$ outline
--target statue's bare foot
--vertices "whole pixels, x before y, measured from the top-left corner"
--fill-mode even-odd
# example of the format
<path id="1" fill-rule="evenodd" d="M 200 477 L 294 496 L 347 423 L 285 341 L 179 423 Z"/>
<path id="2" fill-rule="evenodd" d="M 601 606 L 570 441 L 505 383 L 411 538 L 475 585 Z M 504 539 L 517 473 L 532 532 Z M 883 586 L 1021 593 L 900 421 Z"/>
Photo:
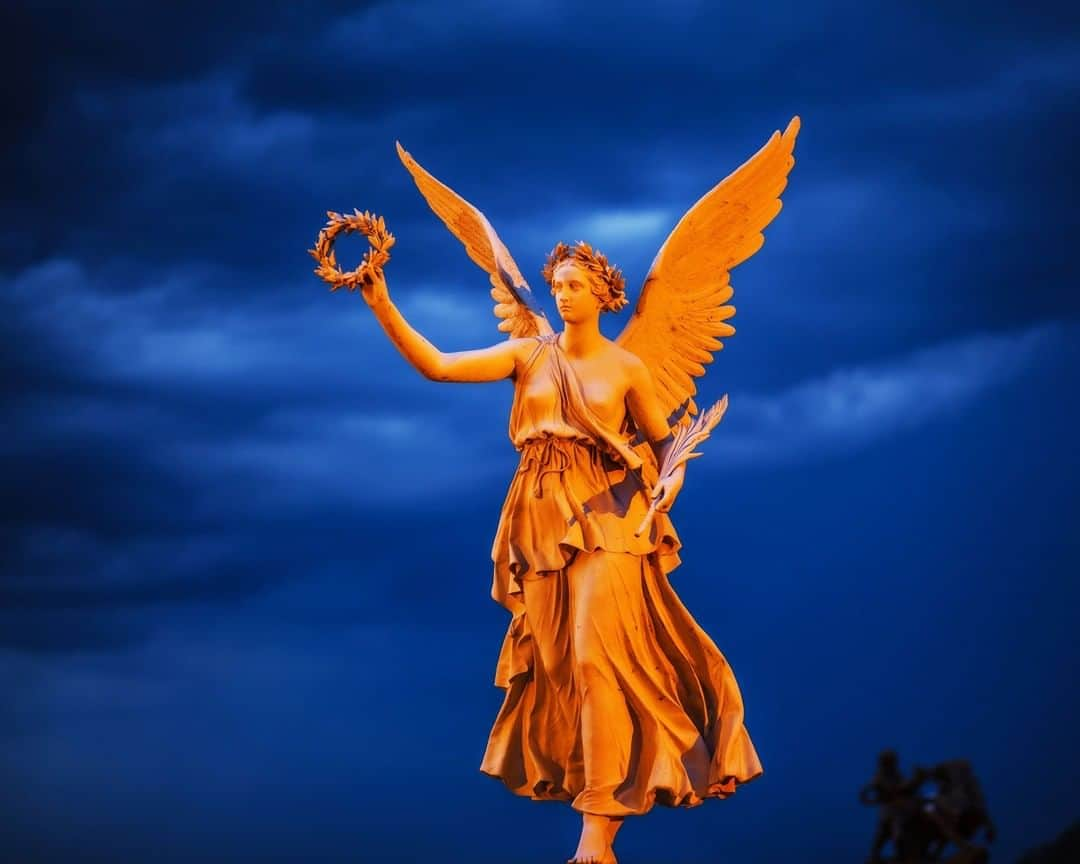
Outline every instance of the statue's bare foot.
<path id="1" fill-rule="evenodd" d="M 591 814 L 583 814 L 583 827 L 578 847 L 572 858 L 568 860 L 567 864 L 615 864 L 616 860 L 608 839 L 609 829 L 608 823 L 611 821 L 608 817 Z"/>

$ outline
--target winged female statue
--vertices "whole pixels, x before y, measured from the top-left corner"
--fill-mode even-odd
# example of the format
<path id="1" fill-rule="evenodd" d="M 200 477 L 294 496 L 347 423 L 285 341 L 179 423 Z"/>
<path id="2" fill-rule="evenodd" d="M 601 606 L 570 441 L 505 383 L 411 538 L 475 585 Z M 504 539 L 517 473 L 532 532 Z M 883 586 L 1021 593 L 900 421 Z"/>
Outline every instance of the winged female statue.
<path id="1" fill-rule="evenodd" d="M 763 772 L 746 727 L 741 694 L 730 665 L 675 594 L 667 576 L 679 563 L 681 542 L 668 513 L 684 482 L 685 460 L 666 474 L 660 472 L 681 430 L 697 415 L 695 380 L 733 332 L 730 271 L 762 247 L 762 231 L 779 212 L 800 122 L 797 116 L 750 159 L 701 198 L 678 222 L 652 263 L 632 316 L 616 341 L 601 335 L 598 316 L 626 306 L 625 279 L 606 257 L 584 242 L 556 245 L 543 269 L 564 328 L 555 332 L 504 244 L 480 211 L 421 167 L 398 143 L 398 154 L 425 198 L 478 265 L 489 274 L 499 329 L 509 337 L 487 348 L 449 353 L 440 351 L 411 326 L 391 300 L 381 267 L 370 267 L 359 288 L 392 343 L 421 374 L 437 382 L 482 382 L 511 379 L 515 387 L 508 432 L 521 460 L 506 496 L 492 548 L 492 595 L 511 615 L 496 666 L 495 682 L 505 693 L 479 769 L 529 799 L 568 801 L 584 820 L 573 864 L 615 862 L 613 841 L 626 816 L 645 814 L 657 803 L 672 807 L 694 807 L 707 798 L 724 798 Z"/>

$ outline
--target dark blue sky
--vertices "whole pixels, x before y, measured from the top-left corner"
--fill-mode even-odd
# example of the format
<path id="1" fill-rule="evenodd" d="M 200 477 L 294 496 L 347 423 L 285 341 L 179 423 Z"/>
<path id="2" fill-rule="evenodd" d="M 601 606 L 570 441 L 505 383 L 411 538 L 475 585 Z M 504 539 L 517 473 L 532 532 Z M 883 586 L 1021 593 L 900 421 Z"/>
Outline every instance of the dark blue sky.
<path id="1" fill-rule="evenodd" d="M 3 531 L 0 611 L 0 844 L 18 861 L 309 862 L 452 860 L 530 864 L 565 860 L 576 839 L 577 817 L 568 807 L 517 799 L 477 769 L 502 694 L 491 683 L 507 614 L 490 600 L 490 543 L 516 456 L 506 436 L 511 385 L 435 385 L 408 368 L 357 296 L 327 291 L 306 255 L 329 209 L 374 209 L 398 236 L 387 278 L 401 310 L 444 351 L 498 342 L 486 279 L 423 202 L 394 152 L 394 140 L 486 212 L 550 311 L 539 269 L 555 242 L 588 239 L 625 269 L 632 300 L 654 254 L 681 213 L 798 113 L 803 121 L 784 207 L 760 253 L 734 273 L 737 332 L 700 384 L 701 405 L 730 393 L 730 410 L 690 472 L 673 516 L 686 547 L 673 585 L 734 666 L 766 775 L 730 800 L 634 820 L 620 836 L 621 861 L 753 863 L 861 861 L 876 817 L 855 801 L 881 747 L 896 747 L 905 766 L 965 755 L 978 769 L 1001 834 L 994 860 L 1010 861 L 1080 817 L 1077 668 L 1080 329 L 1075 162 L 1080 88 L 1080 15 L 1075 4 L 797 3 L 625 5 L 430 1 L 374 4 L 40 3 L 5 7 L 2 235 Z M 616 336 L 628 313 L 603 323 Z"/>

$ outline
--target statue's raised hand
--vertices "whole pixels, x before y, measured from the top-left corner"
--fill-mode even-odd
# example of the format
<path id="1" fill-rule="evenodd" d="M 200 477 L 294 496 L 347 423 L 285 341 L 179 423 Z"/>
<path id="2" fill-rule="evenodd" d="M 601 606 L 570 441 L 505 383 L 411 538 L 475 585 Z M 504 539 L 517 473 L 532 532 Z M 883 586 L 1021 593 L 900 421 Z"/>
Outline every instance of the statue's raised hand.
<path id="1" fill-rule="evenodd" d="M 367 267 L 361 277 L 360 292 L 364 300 L 370 307 L 374 307 L 389 300 L 389 296 L 384 273 L 381 267 Z"/>

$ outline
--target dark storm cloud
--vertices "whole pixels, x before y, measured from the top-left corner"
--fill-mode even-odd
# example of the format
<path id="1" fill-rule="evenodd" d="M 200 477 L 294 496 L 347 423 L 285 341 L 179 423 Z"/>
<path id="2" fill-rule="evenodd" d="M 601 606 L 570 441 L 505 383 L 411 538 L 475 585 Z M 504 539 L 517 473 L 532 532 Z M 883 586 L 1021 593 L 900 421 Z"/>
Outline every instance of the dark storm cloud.
<path id="1" fill-rule="evenodd" d="M 970 105 L 1007 132 L 1017 111 L 1040 110 L 1058 82 L 1068 82 L 1069 45 L 1047 53 L 965 44 L 964 64 L 945 63 L 957 47 L 947 39 L 929 39 L 917 62 L 902 64 L 906 43 L 874 37 L 898 26 L 935 27 L 935 13 L 896 9 L 872 15 L 833 7 L 726 15 L 688 4 L 642 24 L 640 16 L 578 11 L 569 27 L 558 10 L 526 4 L 513 10 L 477 3 L 474 18 L 423 3 L 299 11 L 297 6 L 164 9 L 122 3 L 97 9 L 56 5 L 14 12 L 23 33 L 14 60 L 51 57 L 29 80 L 9 170 L 13 194 L 6 209 L 19 233 L 51 211 L 66 213 L 53 232 L 30 232 L 53 253 L 44 264 L 13 272 L 6 340 L 8 394 L 20 398 L 19 457 L 9 488 L 24 524 L 62 525 L 112 536 L 157 529 L 208 500 L 241 501 L 245 492 L 289 465 L 315 465 L 356 436 L 398 437 L 415 426 L 419 381 L 401 366 L 400 383 L 377 389 L 324 352 L 326 316 L 312 318 L 307 337 L 278 326 L 250 298 L 292 295 L 292 279 L 307 278 L 297 261 L 312 229 L 305 203 L 335 199 L 345 187 L 406 201 L 398 234 L 415 245 L 433 244 L 445 252 L 450 269 L 402 252 L 402 284 L 448 275 L 431 296 L 481 323 L 488 310 L 451 284 L 471 267 L 413 191 L 389 152 L 388 140 L 414 126 L 428 163 L 502 220 L 503 235 L 545 249 L 559 227 L 608 238 L 639 272 L 682 208 L 761 143 L 763 106 L 795 105 L 812 123 L 799 150 L 803 210 L 779 221 L 777 241 L 799 238 L 775 266 L 784 287 L 761 286 L 744 308 L 767 320 L 792 302 L 782 295 L 863 233 L 878 265 L 898 248 L 943 263 L 934 228 L 950 225 L 950 242 L 978 243 L 1016 221 L 1005 196 L 1030 193 L 1030 187 L 975 190 L 1009 156 L 1010 138 L 960 154 L 920 133 L 928 116 L 944 128 L 971 122 Z M 1022 307 L 992 301 L 1013 290 L 1003 268 L 984 253 L 951 264 L 976 268 L 975 295 L 954 327 L 932 301 L 947 270 L 912 279 L 911 265 L 878 279 L 907 293 L 905 316 L 945 338 L 975 319 L 1012 329 L 1062 311 L 1049 278 L 1029 289 Z M 861 75 L 836 75 L 836 67 L 814 62 L 799 75 L 776 74 L 786 62 L 819 57 L 830 43 L 823 30 L 807 31 L 812 18 L 850 13 L 865 36 L 846 45 L 841 59 Z M 794 385 L 838 362 L 855 362 L 866 347 L 843 339 L 786 384 Z M 724 90 L 724 102 L 671 97 L 674 80 L 694 81 L 693 94 Z M 337 469 L 288 473 L 332 495 Z M 807 308 L 808 324 L 842 333 L 843 297 L 829 318 Z M 737 34 L 722 62 L 705 62 L 716 32 Z M 342 424 L 341 403 L 379 406 L 379 413 Z M 300 336 L 283 364 L 266 333 Z M 212 311 L 244 298 L 251 312 L 215 320 Z M 776 367 L 787 349 L 775 343 L 750 349 L 748 365 L 767 350 Z M 488 394 L 466 420 L 497 410 L 498 399 Z M 459 158 L 455 141 L 482 141 L 470 159 Z M 47 250 L 22 243 L 13 264 Z M 545 103 L 527 96 L 540 83 L 554 96 Z M 972 212 L 957 182 L 983 203 Z M 31 186 L 19 158 L 42 176 Z M 1054 34 L 1036 28 L 1031 39 L 1051 41 Z M 620 50 L 602 51 L 600 31 Z M 444 133 L 425 145 L 433 123 Z"/>
<path id="2" fill-rule="evenodd" d="M 181 24 L 109 6 L 89 24 L 74 12 L 70 29 L 84 37 L 39 79 L 50 98 L 26 100 L 54 106 L 52 126 L 43 117 L 23 139 L 37 166 L 49 164 L 26 209 L 12 212 L 12 229 L 49 213 L 66 212 L 47 249 L 12 249 L 13 257 L 62 249 L 88 257 L 107 255 L 120 237 L 135 258 L 190 260 L 192 255 L 225 263 L 251 280 L 297 267 L 297 251 L 312 232 L 311 216 L 336 197 L 399 198 L 408 187 L 389 146 L 394 136 L 422 146 L 437 127 L 440 139 L 417 149 L 504 219 L 558 219 L 558 212 L 605 200 L 630 207 L 645 198 L 683 208 L 760 144 L 768 130 L 799 110 L 810 121 L 810 163 L 835 174 L 906 171 L 959 196 L 957 164 L 922 133 L 926 117 L 898 116 L 891 103 L 910 105 L 986 86 L 1039 52 L 1024 46 L 931 39 L 916 59 L 902 39 L 883 38 L 898 28 L 923 28 L 930 37 L 941 29 L 934 12 L 914 8 L 857 12 L 841 4 L 732 14 L 679 4 L 662 14 L 586 12 L 528 4 L 512 9 L 482 3 L 454 10 L 439 4 L 400 4 L 302 13 L 285 4 L 214 17 L 197 8 Z M 825 64 L 829 30 L 806 27 L 840 17 L 863 34 Z M 418 239 L 436 232 L 415 194 L 397 223 Z M 678 185 L 655 155 L 698 167 Z M 723 58 L 713 59 L 718 32 L 729 39 Z M 975 180 L 986 194 L 987 174 L 1003 166 L 994 163 Z M 672 80 L 692 82 L 686 94 L 672 92 Z M 642 269 L 652 252 L 644 249 L 632 264 Z M 482 141 L 461 159 L 462 141 Z M 81 212 L 67 213 L 70 200 L 79 200 Z M 1030 81 L 1033 96 L 1048 81 Z M 602 33 L 618 50 L 603 50 Z M 142 75 L 142 52 L 153 57 Z"/>
<path id="3" fill-rule="evenodd" d="M 215 70 L 236 68 L 265 42 L 289 37 L 302 40 L 320 32 L 340 9 L 355 9 L 376 4 L 331 2 L 312 4 L 273 2 L 221 5 L 201 0 L 179 4 L 151 4 L 122 0 L 90 5 L 73 2 L 46 0 L 37 3 L 5 5 L 3 27 L 10 40 L 3 55 L 5 96 L 14 113 L 8 118 L 16 122 L 8 144 L 39 167 L 42 152 L 17 149 L 46 125 L 50 116 L 70 109 L 72 100 L 82 88 L 152 86 L 200 78 Z"/>
<path id="4" fill-rule="evenodd" d="M 960 347 L 972 324 L 1009 327 L 1011 340 L 1063 308 L 1049 278 L 1030 288 L 1022 307 L 993 302 L 1013 284 L 993 255 L 945 257 L 941 243 L 980 243 L 1016 220 L 1001 190 L 974 187 L 1008 155 L 1008 139 L 968 156 L 920 134 L 927 117 L 944 127 L 975 103 L 985 121 L 1009 130 L 1016 112 L 1040 110 L 1068 77 L 1068 45 L 1041 55 L 1017 46 L 1008 55 L 969 45 L 963 68 L 944 62 L 956 46 L 931 39 L 918 63 L 898 67 L 905 45 L 873 37 L 903 24 L 934 25 L 924 12 L 857 13 L 865 34 L 841 55 L 861 76 L 836 75 L 834 67 L 815 62 L 801 75 L 772 74 L 791 57 L 820 57 L 828 39 L 804 34 L 817 12 L 794 6 L 782 21 L 766 12 L 717 17 L 694 6 L 676 7 L 644 29 L 637 15 L 578 14 L 571 28 L 548 8 L 477 6 L 481 20 L 451 15 L 436 4 L 351 8 L 343 15 L 302 16 L 284 6 L 260 10 L 248 27 L 226 17 L 199 26 L 199 8 L 179 21 L 113 7 L 89 20 L 76 8 L 54 47 L 59 60 L 34 80 L 54 110 L 31 117 L 20 140 L 37 155 L 56 150 L 46 184 L 10 210 L 22 224 L 72 198 L 82 205 L 43 239 L 63 254 L 12 274 L 5 347 L 21 342 L 6 367 L 10 395 L 20 398 L 19 458 L 9 487 L 23 523 L 134 537 L 199 511 L 217 514 L 252 494 L 264 512 L 297 507 L 281 491 L 300 481 L 308 496 L 362 503 L 395 487 L 342 479 L 372 473 L 360 442 L 419 442 L 442 423 L 440 412 L 415 413 L 426 386 L 399 362 L 397 378 L 364 379 L 371 347 L 348 349 L 347 318 L 335 324 L 309 299 L 310 318 L 296 317 L 294 281 L 311 278 L 299 260 L 313 230 L 304 202 L 321 207 L 349 188 L 405 203 L 399 222 L 402 302 L 421 326 L 428 307 L 433 328 L 450 320 L 462 348 L 493 340 L 485 296 L 460 291 L 457 283 L 480 279 L 415 193 L 387 146 L 396 134 L 493 216 L 523 264 L 567 231 L 600 238 L 639 272 L 683 208 L 758 147 L 776 118 L 758 128 L 764 105 L 794 104 L 812 123 L 799 146 L 800 172 L 783 219 L 769 232 L 776 279 L 740 300 L 751 339 L 728 373 L 790 391 L 753 395 L 746 406 L 757 440 L 747 451 L 736 428 L 730 451 L 783 454 L 790 431 L 769 433 L 752 417 L 811 416 L 791 406 L 822 399 L 839 366 L 878 365 L 887 381 L 899 354 L 952 337 Z M 810 276 L 827 263 L 854 283 L 874 279 L 880 339 L 872 348 L 850 335 L 850 321 L 877 317 L 862 300 Z M 777 338 L 756 346 L 751 322 L 780 323 L 794 315 L 832 340 L 831 351 L 810 356 Z M 950 268 L 978 268 L 973 297 L 954 320 L 934 303 Z M 469 429 L 502 409 L 499 394 L 457 399 L 456 429 Z M 404 486 L 407 500 L 454 450 L 430 449 Z M 714 32 L 741 33 L 722 63 L 702 62 Z M 725 102 L 669 98 L 673 80 L 693 80 L 695 95 L 724 88 Z M 38 52 L 48 26 L 38 17 L 23 47 Z M 555 97 L 546 105 L 523 96 L 540 81 Z M 83 135 L 97 136 L 90 161 L 74 157 Z M 456 153 L 458 139 L 482 142 L 467 160 Z M 407 248 L 440 248 L 446 266 Z M 912 272 L 920 254 L 936 263 L 934 273 Z M 621 50 L 597 51 L 600 30 Z M 327 351 L 328 325 L 340 330 L 336 350 Z M 366 320 L 356 339 L 381 339 Z M 348 404 L 370 406 L 354 418 L 341 413 Z M 792 311 L 793 285 L 806 308 Z M 891 328 L 900 319 L 925 332 Z M 146 572 L 151 585 L 174 577 Z M 135 60 L 152 53 L 144 73 Z"/>
<path id="5" fill-rule="evenodd" d="M 485 278 L 430 211 L 395 157 L 393 140 L 486 212 L 544 302 L 539 266 L 555 241 L 592 240 L 624 268 L 633 293 L 675 219 L 797 113 L 803 118 L 795 170 L 763 251 L 733 274 L 738 331 L 700 384 L 700 405 L 731 392 L 731 408 L 688 480 L 677 523 L 688 542 L 678 590 L 734 660 L 773 783 L 723 815 L 676 814 L 711 849 L 720 824 L 730 845 L 762 860 L 835 861 L 864 849 L 851 827 L 852 794 L 885 736 L 920 759 L 963 748 L 983 767 L 1009 850 L 1052 831 L 1062 809 L 1012 799 L 1015 765 L 999 758 L 1003 741 L 1032 769 L 1035 788 L 1055 789 L 1074 774 L 1069 698 L 1055 694 L 1074 589 L 1075 421 L 1077 282 L 1071 190 L 1080 60 L 1076 10 L 951 3 L 769 3 L 734 9 L 695 1 L 642 8 L 477 0 L 468 3 L 28 4 L 0 12 L 8 128 L 0 174 L 0 366 L 6 423 L 0 445 L 0 676 L 5 683 L 3 770 L 27 860 L 55 833 L 54 860 L 70 860 L 74 835 L 36 830 L 37 819 L 78 810 L 101 826 L 137 812 L 148 850 L 177 820 L 218 833 L 223 861 L 312 851 L 307 823 L 324 825 L 320 861 L 415 846 L 383 826 L 401 766 L 441 788 L 462 788 L 498 696 L 489 685 L 505 615 L 487 599 L 493 519 L 516 460 L 505 433 L 510 387 L 433 385 L 400 359 L 358 296 L 327 292 L 306 254 L 328 209 L 368 208 L 384 214 L 396 235 L 390 290 L 409 319 L 440 348 L 457 351 L 497 341 Z M 521 812 L 495 788 L 446 810 L 447 847 L 476 854 L 457 824 L 467 806 L 514 825 Z M 103 831 L 95 854 L 122 861 L 143 839 Z M 194 829 L 174 860 L 209 855 Z M 76 808 L 63 795 L 80 787 L 108 790 Z M 796 849 L 815 822 L 833 839 Z M 626 319 L 602 322 L 613 337 Z"/>

